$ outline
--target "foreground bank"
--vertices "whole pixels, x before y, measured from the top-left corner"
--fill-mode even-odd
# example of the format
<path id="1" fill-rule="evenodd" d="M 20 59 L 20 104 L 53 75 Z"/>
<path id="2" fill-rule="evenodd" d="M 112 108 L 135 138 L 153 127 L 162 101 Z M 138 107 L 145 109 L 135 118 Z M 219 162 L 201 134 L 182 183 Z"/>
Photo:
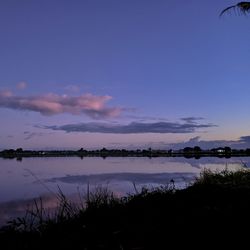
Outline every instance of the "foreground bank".
<path id="1" fill-rule="evenodd" d="M 250 218 L 250 170 L 242 170 L 236 172 L 226 171 L 215 173 L 208 171 L 203 172 L 200 177 L 190 186 L 182 190 L 176 190 L 174 180 L 167 186 L 153 190 L 144 189 L 137 193 L 124 198 L 116 198 L 112 193 L 105 189 L 100 189 L 93 193 L 88 193 L 86 204 L 76 206 L 70 203 L 62 193 L 57 194 L 61 204 L 56 213 L 48 214 L 43 208 L 41 203 L 36 203 L 32 211 L 27 212 L 26 217 L 14 220 L 6 227 L 2 228 L 0 235 L 0 243 L 6 249 L 111 249 L 168 249 L 174 247 L 199 247 L 231 246 L 235 243 L 238 247 L 242 244 L 246 243 L 249 232 Z"/>

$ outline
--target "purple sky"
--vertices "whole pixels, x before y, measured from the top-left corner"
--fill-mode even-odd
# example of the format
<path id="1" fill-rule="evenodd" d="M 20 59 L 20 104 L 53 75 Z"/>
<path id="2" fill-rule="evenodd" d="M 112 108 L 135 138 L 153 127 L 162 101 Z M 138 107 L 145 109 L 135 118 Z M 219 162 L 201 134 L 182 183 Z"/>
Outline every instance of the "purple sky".
<path id="1" fill-rule="evenodd" d="M 26 149 L 98 148 L 102 147 L 115 148 L 131 147 L 178 148 L 187 145 L 199 145 L 204 148 L 227 145 L 239 148 L 250 147 L 250 119 L 249 115 L 250 99 L 250 16 L 242 16 L 232 13 L 219 18 L 219 14 L 222 9 L 238 2 L 225 0 L 216 1 L 206 0 L 78 0 L 1 0 L 0 5 L 0 115 L 1 119 L 0 142 L 0 149 L 22 147 Z"/>

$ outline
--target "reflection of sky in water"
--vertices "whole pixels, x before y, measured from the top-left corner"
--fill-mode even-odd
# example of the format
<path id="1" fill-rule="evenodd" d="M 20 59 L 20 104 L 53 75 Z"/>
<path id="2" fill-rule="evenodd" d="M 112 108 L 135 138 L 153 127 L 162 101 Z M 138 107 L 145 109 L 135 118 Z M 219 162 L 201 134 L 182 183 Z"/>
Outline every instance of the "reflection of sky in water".
<path id="1" fill-rule="evenodd" d="M 202 168 L 209 168 L 215 170 L 225 169 L 226 165 L 229 169 L 234 169 L 240 167 L 243 160 L 247 165 L 250 159 L 246 158 L 229 158 L 231 159 L 205 157 L 198 160 L 194 159 L 186 159 L 181 157 L 169 158 L 106 158 L 105 160 L 101 158 L 84 158 L 82 159 L 74 157 L 75 158 L 24 158 L 20 163 L 15 160 L 8 160 L 0 159 L 0 202 L 18 199 L 28 199 L 47 192 L 47 188 L 56 190 L 58 184 L 66 193 L 74 192 L 77 186 L 86 183 L 86 181 L 99 183 L 116 183 L 131 182 L 143 184 L 152 183 L 156 183 L 163 184 L 159 174 L 168 174 L 168 176 L 162 175 L 163 179 L 171 179 L 171 174 L 175 174 L 176 179 L 179 172 L 180 177 L 187 174 L 195 175 L 199 174 Z"/>
<path id="2" fill-rule="evenodd" d="M 134 184 L 139 188 L 146 185 L 153 186 L 169 184 L 173 178 L 177 187 L 184 187 L 194 179 L 204 167 L 214 170 L 231 169 L 236 169 L 242 166 L 242 160 L 246 165 L 250 166 L 250 158 L 229 158 L 231 159 L 206 157 L 199 159 L 188 159 L 180 157 L 170 158 L 108 158 L 104 159 L 100 158 L 84 158 L 82 159 L 74 157 L 75 158 L 25 158 L 21 161 L 0 159 L 0 214 L 1 218 L 6 218 L 3 214 L 3 207 L 9 206 L 14 212 L 16 205 L 16 200 L 29 200 L 44 194 L 58 191 L 58 185 L 66 195 L 76 193 L 78 189 L 85 191 L 88 184 L 93 188 L 102 185 L 121 195 L 125 195 L 134 191 Z"/>

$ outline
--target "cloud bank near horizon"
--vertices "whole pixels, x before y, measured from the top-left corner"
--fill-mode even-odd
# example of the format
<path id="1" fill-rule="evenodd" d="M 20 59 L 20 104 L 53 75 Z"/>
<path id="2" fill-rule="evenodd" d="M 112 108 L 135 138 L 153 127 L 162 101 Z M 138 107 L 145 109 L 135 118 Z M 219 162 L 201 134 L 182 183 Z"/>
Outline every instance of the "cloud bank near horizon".
<path id="1" fill-rule="evenodd" d="M 164 142 L 165 147 L 171 148 L 174 149 L 180 149 L 186 147 L 191 147 L 198 146 L 202 148 L 203 149 L 209 149 L 217 147 L 223 147 L 228 146 L 235 149 L 241 149 L 250 148 L 250 136 L 242 136 L 237 140 L 202 140 L 200 136 L 199 136 L 191 138 L 187 141 L 176 143 L 169 144 L 165 143 Z"/>
<path id="2" fill-rule="evenodd" d="M 191 133 L 195 132 L 200 129 L 215 127 L 217 125 L 211 124 L 186 123 L 170 122 L 156 122 L 152 123 L 132 122 L 126 125 L 120 124 L 101 123 L 95 122 L 91 122 L 89 123 L 68 124 L 60 126 L 43 126 L 42 128 L 54 130 L 64 131 L 68 133 L 75 132 L 81 132 L 98 133 L 121 134 L 128 134 L 151 133 Z"/>
<path id="3" fill-rule="evenodd" d="M 185 141 L 169 143 L 164 141 L 152 141 L 141 143 L 120 143 L 114 142 L 110 143 L 110 147 L 127 148 L 135 150 L 135 149 L 150 148 L 148 147 L 155 149 L 170 150 L 168 149 L 178 150 L 182 149 L 186 147 L 193 147 L 198 146 L 204 150 L 209 149 L 220 147 L 224 147 L 228 146 L 232 148 L 233 149 L 245 149 L 250 148 L 250 136 L 242 136 L 235 140 L 203 140 L 200 136 L 196 136 L 189 139 Z"/>
<path id="4" fill-rule="evenodd" d="M 106 103 L 113 97 L 107 95 L 101 96 L 94 95 L 90 94 L 85 94 L 78 96 L 59 95 L 55 94 L 50 94 L 34 96 L 18 96 L 7 90 L 8 91 L 0 91 L 0 108 L 7 108 L 11 109 L 18 110 L 32 111 L 37 112 L 45 116 L 48 116 L 66 113 L 76 115 L 84 114 L 89 117 L 94 119 L 109 118 L 118 116 L 122 112 L 122 108 L 116 107 L 107 107 Z"/>

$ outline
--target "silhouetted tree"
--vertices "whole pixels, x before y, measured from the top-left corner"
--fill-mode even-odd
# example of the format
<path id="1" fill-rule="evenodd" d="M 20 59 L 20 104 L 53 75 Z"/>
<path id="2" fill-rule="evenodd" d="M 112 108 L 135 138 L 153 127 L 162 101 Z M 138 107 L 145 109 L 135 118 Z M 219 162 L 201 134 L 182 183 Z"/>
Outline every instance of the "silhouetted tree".
<path id="1" fill-rule="evenodd" d="M 185 147 L 183 150 L 184 153 L 188 153 L 193 152 L 193 148 L 191 147 Z"/>
<path id="2" fill-rule="evenodd" d="M 224 13 L 231 12 L 232 10 L 240 14 L 246 14 L 250 12 L 250 2 L 240 2 L 235 5 L 231 6 L 230 6 L 224 9 L 220 14 L 221 17 Z"/>
<path id="3" fill-rule="evenodd" d="M 231 148 L 229 147 L 225 147 L 224 149 L 226 154 L 230 154 L 231 152 Z"/>
<path id="4" fill-rule="evenodd" d="M 18 153 L 22 153 L 23 151 L 23 149 L 21 148 L 17 148 L 16 151 Z"/>
<path id="5" fill-rule="evenodd" d="M 202 151 L 200 147 L 199 146 L 195 146 L 194 148 L 194 152 L 201 152 Z"/>

